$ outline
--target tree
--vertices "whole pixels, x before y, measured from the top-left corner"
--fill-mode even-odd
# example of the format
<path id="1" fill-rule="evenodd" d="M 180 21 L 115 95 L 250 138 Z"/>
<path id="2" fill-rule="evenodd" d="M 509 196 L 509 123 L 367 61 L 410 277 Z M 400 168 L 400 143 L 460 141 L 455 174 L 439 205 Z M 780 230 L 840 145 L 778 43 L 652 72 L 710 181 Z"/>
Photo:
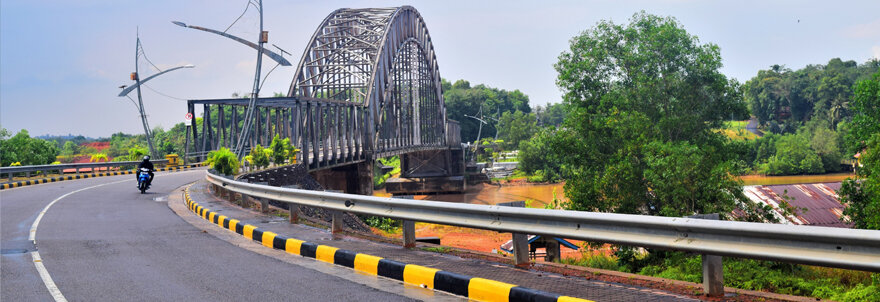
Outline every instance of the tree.
<path id="1" fill-rule="evenodd" d="M 58 152 L 56 144 L 52 142 L 30 137 L 28 131 L 23 129 L 14 136 L 10 138 L 6 139 L 9 135 L 8 130 L 0 128 L 0 159 L 0 166 L 8 166 L 14 162 L 18 162 L 22 165 L 44 165 L 52 163 L 55 159 Z"/>
<path id="2" fill-rule="evenodd" d="M 841 202 L 847 206 L 844 213 L 857 228 L 870 229 L 880 229 L 880 121 L 880 79 L 880 71 L 873 75 L 871 79 L 858 82 L 854 88 L 854 99 L 852 108 L 854 112 L 853 120 L 846 140 L 851 142 L 851 148 L 860 151 L 859 161 L 861 165 L 857 170 L 857 179 L 846 179 L 842 184 L 839 193 Z"/>
<path id="3" fill-rule="evenodd" d="M 760 165 L 759 169 L 762 174 L 777 175 L 816 174 L 825 172 L 822 161 L 813 149 L 810 148 L 810 141 L 806 135 L 787 134 L 779 137 L 776 141 L 775 149 L 776 153 L 767 159 L 766 163 Z"/>
<path id="4" fill-rule="evenodd" d="M 733 176 L 728 160 L 724 158 L 725 138 L 710 129 L 721 127 L 723 120 L 745 111 L 745 104 L 737 93 L 737 85 L 718 71 L 722 67 L 719 47 L 713 44 L 699 44 L 697 37 L 688 34 L 674 18 L 651 15 L 642 12 L 634 15 L 626 26 L 604 20 L 571 40 L 570 50 L 561 54 L 555 67 L 559 74 L 557 83 L 564 92 L 564 100 L 571 112 L 564 124 L 574 137 L 554 151 L 564 155 L 567 177 L 566 194 L 571 200 L 570 208 L 578 210 L 677 216 L 717 212 L 724 215 L 739 206 L 751 214 L 757 211 L 742 193 L 741 185 Z M 677 186 L 664 184 L 665 179 Z M 686 201 L 688 206 L 679 206 Z"/>
<path id="5" fill-rule="evenodd" d="M 506 111 L 501 117 L 498 122 L 499 126 L 498 133 L 499 137 L 504 140 L 505 144 L 512 148 L 516 148 L 519 146 L 520 142 L 531 138 L 537 130 L 536 123 L 537 123 L 535 115 L 531 113 L 524 113 L 521 111 L 516 111 L 512 113 Z"/>
<path id="6" fill-rule="evenodd" d="M 79 146 L 72 141 L 66 141 L 64 144 L 60 153 L 60 155 L 67 156 L 71 156 L 79 153 Z"/>
<path id="7" fill-rule="evenodd" d="M 466 116 L 479 116 L 481 111 L 484 116 L 499 118 L 506 112 L 522 111 L 528 114 L 531 110 L 528 97 L 518 90 L 510 91 L 488 87 L 482 84 L 473 86 L 466 80 L 458 80 L 453 85 L 444 79 L 441 81 L 446 107 L 447 117 L 460 122 L 462 141 L 466 142 L 475 141 L 480 130 L 480 122 L 475 119 Z M 482 126 L 481 137 L 495 137 L 496 130 L 493 122 Z"/>
<path id="8" fill-rule="evenodd" d="M 566 144 L 566 139 L 572 137 L 572 133 L 564 129 L 557 129 L 550 127 L 542 129 L 531 138 L 520 142 L 518 146 L 519 150 L 518 158 L 519 162 L 518 169 L 530 174 L 538 175 L 538 181 L 556 181 L 562 178 L 564 155 L 554 151 L 558 146 Z"/>
<path id="9" fill-rule="evenodd" d="M 854 113 L 851 123 L 847 127 L 851 130 L 844 135 L 851 155 L 866 148 L 868 140 L 876 133 L 880 133 L 880 101 L 880 71 L 878 71 L 868 80 L 861 81 L 854 86 L 854 97 L 851 108 Z"/>

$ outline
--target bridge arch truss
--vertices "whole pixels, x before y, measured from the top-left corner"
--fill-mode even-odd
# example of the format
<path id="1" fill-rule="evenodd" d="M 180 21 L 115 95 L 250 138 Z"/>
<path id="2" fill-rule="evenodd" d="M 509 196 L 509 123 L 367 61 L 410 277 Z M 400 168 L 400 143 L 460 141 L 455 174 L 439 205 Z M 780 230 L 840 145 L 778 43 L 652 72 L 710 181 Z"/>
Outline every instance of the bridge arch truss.
<path id="1" fill-rule="evenodd" d="M 274 135 L 290 139 L 302 152 L 302 159 L 313 170 L 417 151 L 438 150 L 459 147 L 458 123 L 447 121 L 436 54 L 424 20 L 412 6 L 391 8 L 338 9 L 324 19 L 311 38 L 298 65 L 286 98 L 259 98 L 249 146 L 268 145 Z M 205 106 L 200 137 L 193 119 L 192 131 L 195 151 L 205 151 L 230 146 L 240 127 L 244 103 L 239 99 L 221 100 L 189 100 L 189 111 L 193 112 L 196 105 Z"/>

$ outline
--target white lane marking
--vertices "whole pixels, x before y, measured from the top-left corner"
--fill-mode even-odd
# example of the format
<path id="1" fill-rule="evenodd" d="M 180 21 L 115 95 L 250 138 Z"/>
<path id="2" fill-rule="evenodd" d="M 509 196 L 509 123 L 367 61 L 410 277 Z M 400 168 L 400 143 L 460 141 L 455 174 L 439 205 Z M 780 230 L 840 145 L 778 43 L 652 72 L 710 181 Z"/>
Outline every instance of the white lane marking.
<path id="1" fill-rule="evenodd" d="M 38 271 L 40 276 L 50 293 L 53 297 L 56 302 L 67 302 L 66 298 L 62 294 L 52 279 L 42 262 L 42 260 L 38 252 L 36 251 L 31 253 L 35 266 Z"/>
<path id="2" fill-rule="evenodd" d="M 67 302 L 67 301 L 54 282 L 48 271 L 42 263 L 42 259 L 37 251 L 31 253 L 33 261 L 38 272 L 46 287 L 56 302 Z M 35 220 L 30 230 L 29 240 L 36 246 L 36 242 L 35 237 L 38 226 L 42 218 L 51 206 L 62 199 L 68 196 L 78 192 L 103 186 L 113 184 L 133 181 L 130 179 L 97 185 L 70 192 L 59 197 L 52 201 L 43 209 Z M 180 171 L 183 172 L 197 172 L 195 171 Z"/>
<path id="3" fill-rule="evenodd" d="M 106 183 L 89 187 L 84 188 L 74 191 L 70 192 L 59 197 L 54 200 L 47 205 L 39 214 L 32 225 L 30 230 L 29 239 L 36 245 L 35 237 L 38 226 L 45 213 L 49 210 L 49 208 L 57 202 L 66 197 L 75 193 L 82 191 L 99 187 L 106 185 L 119 183 L 128 181 L 132 181 L 127 179 L 128 180 L 124 180 L 110 183 Z"/>

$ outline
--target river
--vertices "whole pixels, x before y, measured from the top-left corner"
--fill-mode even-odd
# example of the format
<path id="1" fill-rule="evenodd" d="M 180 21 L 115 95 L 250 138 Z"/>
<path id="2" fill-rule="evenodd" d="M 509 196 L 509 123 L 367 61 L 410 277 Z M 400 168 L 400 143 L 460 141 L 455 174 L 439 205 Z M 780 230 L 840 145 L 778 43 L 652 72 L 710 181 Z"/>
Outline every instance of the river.
<path id="1" fill-rule="evenodd" d="M 470 185 L 464 194 L 417 195 L 414 199 L 422 199 L 462 203 L 481 204 L 494 204 L 512 201 L 529 201 L 529 207 L 541 208 L 552 201 L 555 192 L 558 199 L 564 199 L 563 182 L 554 184 L 542 184 L 508 185 L 503 186 L 487 184 Z M 778 176 L 747 175 L 741 177 L 745 185 L 769 185 L 811 183 L 839 182 L 846 178 L 854 176 L 850 173 L 833 173 L 835 174 L 813 175 Z M 375 190 L 374 196 L 391 196 L 383 190 Z"/>

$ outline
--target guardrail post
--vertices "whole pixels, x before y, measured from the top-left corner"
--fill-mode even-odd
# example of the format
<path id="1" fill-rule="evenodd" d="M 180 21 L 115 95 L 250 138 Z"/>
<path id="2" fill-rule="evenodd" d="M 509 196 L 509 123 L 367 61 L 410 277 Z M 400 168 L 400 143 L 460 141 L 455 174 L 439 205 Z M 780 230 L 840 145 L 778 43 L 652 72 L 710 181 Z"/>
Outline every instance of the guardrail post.
<path id="1" fill-rule="evenodd" d="M 415 221 L 411 220 L 402 220 L 402 226 L 403 246 L 406 248 L 413 248 L 416 246 L 416 242 Z M 393 198 L 404 199 L 413 199 L 413 195 L 406 195 L 402 196 L 393 196 Z"/>
<path id="2" fill-rule="evenodd" d="M 292 203 L 288 203 L 289 217 L 289 223 L 291 224 L 295 224 L 298 222 L 299 216 L 301 212 L 299 205 Z M 287 185 L 285 186 L 280 186 L 283 188 L 287 188 L 298 189 L 301 187 L 298 185 Z"/>
<path id="3" fill-rule="evenodd" d="M 269 212 L 269 200 L 265 198 L 259 198 L 259 199 L 261 206 L 261 213 L 266 214 L 270 213 Z"/>
<path id="4" fill-rule="evenodd" d="M 513 233 L 512 236 L 513 244 L 514 260 L 514 264 L 519 267 L 528 267 L 530 264 L 529 258 L 529 254 L 528 235 L 520 233 Z"/>
<path id="5" fill-rule="evenodd" d="M 529 250 L 528 235 L 521 233 L 512 233 L 513 248 L 514 258 L 514 264 L 519 267 L 526 267 L 530 266 L 529 254 Z M 499 203 L 496 205 L 500 206 L 519 207 L 525 207 L 525 201 L 516 201 L 512 202 Z"/>
<path id="6" fill-rule="evenodd" d="M 343 231 L 343 225 L 344 225 L 343 221 L 344 219 L 343 212 L 336 210 L 329 210 L 331 217 L 331 233 L 335 236 Z M 342 193 L 342 191 L 338 190 L 324 190 L 327 192 Z"/>
<path id="7" fill-rule="evenodd" d="M 721 256 L 704 254 L 701 253 L 703 281 L 703 289 L 705 294 L 709 296 L 724 296 L 723 275 L 723 260 Z M 701 214 L 686 217 L 690 218 L 713 220 L 720 220 L 719 214 L 715 213 L 713 214 Z"/>

